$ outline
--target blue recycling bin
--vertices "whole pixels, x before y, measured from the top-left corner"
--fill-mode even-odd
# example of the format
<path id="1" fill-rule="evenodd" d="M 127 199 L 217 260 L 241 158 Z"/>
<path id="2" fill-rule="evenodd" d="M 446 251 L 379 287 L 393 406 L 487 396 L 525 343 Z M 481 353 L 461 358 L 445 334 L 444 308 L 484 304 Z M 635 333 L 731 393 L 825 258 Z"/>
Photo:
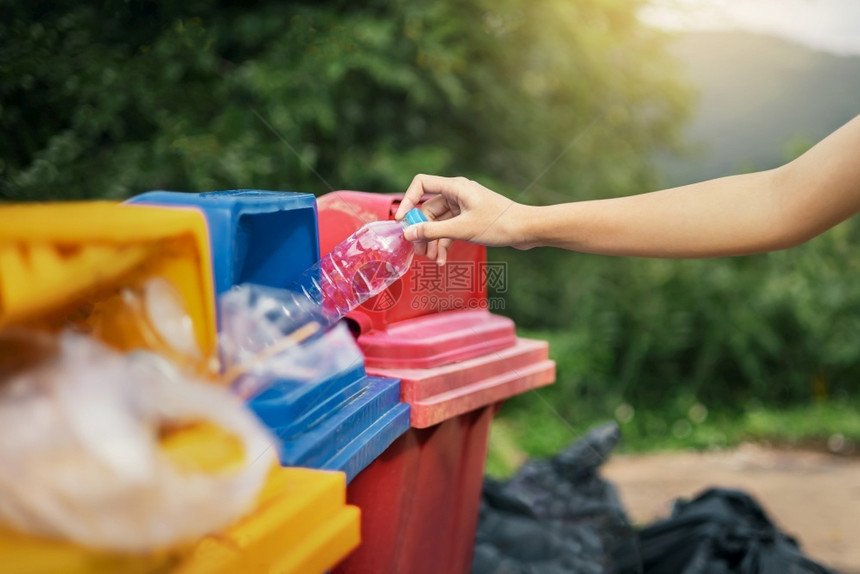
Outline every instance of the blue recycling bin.
<path id="1" fill-rule="evenodd" d="M 234 285 L 248 282 L 282 289 L 298 278 L 302 272 L 319 260 L 319 246 L 316 203 L 313 195 L 305 193 L 252 190 L 232 190 L 195 193 L 164 191 L 150 191 L 131 198 L 128 203 L 197 208 L 204 213 L 209 230 L 216 296 Z"/>
<path id="2" fill-rule="evenodd" d="M 325 380 L 311 382 L 279 381 L 249 402 L 249 406 L 279 439 L 279 457 L 282 465 L 344 471 L 349 482 L 410 427 L 410 406 L 400 402 L 400 380 L 366 375 L 362 362 L 349 369 Z M 286 287 L 319 260 L 319 247 L 316 202 L 313 194 L 251 190 L 233 190 L 197 193 L 151 191 L 132 198 L 127 203 L 157 205 L 172 208 L 195 208 L 203 212 L 207 222 L 211 248 L 216 296 L 240 283 L 251 283 L 278 288 Z"/>

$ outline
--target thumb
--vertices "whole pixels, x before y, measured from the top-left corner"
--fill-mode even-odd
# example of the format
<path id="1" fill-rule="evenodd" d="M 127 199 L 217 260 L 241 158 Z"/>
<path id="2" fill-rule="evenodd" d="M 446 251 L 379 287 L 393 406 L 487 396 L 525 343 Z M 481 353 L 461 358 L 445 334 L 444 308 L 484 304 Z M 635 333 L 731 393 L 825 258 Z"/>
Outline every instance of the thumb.
<path id="1" fill-rule="evenodd" d="M 458 224 L 452 219 L 441 221 L 431 221 L 415 224 L 408 227 L 404 232 L 404 237 L 410 241 L 419 241 L 426 242 L 444 238 L 457 239 L 462 238 L 458 232 Z"/>

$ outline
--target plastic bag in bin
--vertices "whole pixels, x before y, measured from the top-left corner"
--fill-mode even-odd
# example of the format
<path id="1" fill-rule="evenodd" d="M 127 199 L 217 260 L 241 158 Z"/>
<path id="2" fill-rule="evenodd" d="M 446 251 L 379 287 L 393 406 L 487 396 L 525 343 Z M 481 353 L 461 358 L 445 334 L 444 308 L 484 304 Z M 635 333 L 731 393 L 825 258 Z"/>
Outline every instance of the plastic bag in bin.
<path id="1" fill-rule="evenodd" d="M 363 356 L 347 326 L 341 322 L 326 332 L 317 309 L 292 296 L 290 291 L 250 284 L 241 284 L 222 294 L 220 298 L 221 321 L 222 325 L 219 341 L 222 362 L 230 380 L 234 391 L 241 396 L 249 398 L 280 382 L 295 383 L 312 383 L 324 380 L 363 362 Z"/>
<path id="2" fill-rule="evenodd" d="M 93 339 L 70 332 L 53 335 L 28 331 L 0 333 L 0 525 L 31 534 L 65 539 L 94 548 L 141 553 L 191 540 L 228 526 L 252 507 L 275 460 L 272 439 L 249 411 L 227 389 L 187 378 L 162 358 L 148 351 L 122 354 Z M 223 468 L 205 469 L 170 455 L 162 441 L 200 423 L 214 426 L 239 445 L 241 454 Z"/>

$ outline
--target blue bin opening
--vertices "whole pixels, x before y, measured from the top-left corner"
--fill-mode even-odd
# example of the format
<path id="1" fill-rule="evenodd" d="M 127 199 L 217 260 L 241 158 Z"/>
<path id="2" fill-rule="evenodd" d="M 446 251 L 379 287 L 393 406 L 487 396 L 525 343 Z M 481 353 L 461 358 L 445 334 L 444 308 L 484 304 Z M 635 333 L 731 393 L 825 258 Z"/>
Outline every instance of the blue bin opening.
<path id="1" fill-rule="evenodd" d="M 209 230 L 216 295 L 221 293 L 240 283 L 249 282 L 283 289 L 319 260 L 316 202 L 313 195 L 304 193 L 251 190 L 232 190 L 214 192 L 192 193 L 164 191 L 147 192 L 130 199 L 128 203 L 197 208 L 204 212 Z"/>
<path id="2" fill-rule="evenodd" d="M 298 278 L 303 271 L 316 263 L 318 256 L 318 248 L 315 225 L 308 225 L 308 215 L 304 209 L 269 213 L 251 214 L 244 214 L 239 217 L 236 232 L 235 258 L 233 284 L 239 284 L 248 282 L 273 287 L 285 287 Z"/>

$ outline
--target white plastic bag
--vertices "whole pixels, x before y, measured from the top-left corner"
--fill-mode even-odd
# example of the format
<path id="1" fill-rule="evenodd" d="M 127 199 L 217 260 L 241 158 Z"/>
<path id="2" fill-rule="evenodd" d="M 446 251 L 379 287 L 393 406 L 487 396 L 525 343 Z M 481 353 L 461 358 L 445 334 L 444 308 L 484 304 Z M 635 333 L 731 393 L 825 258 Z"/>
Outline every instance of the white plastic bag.
<path id="1" fill-rule="evenodd" d="M 87 337 L 66 332 L 50 343 L 54 348 L 45 351 L 44 336 L 30 334 L 16 345 L 40 348 L 37 363 L 0 370 L 0 524 L 28 533 L 66 539 L 95 548 L 134 552 L 143 552 L 199 537 L 225 527 L 250 510 L 276 458 L 272 438 L 238 399 L 222 388 L 185 378 L 164 360 L 148 352 L 123 355 Z M 243 444 L 244 462 L 236 468 L 214 473 L 193 472 L 175 467 L 159 447 L 158 436 L 165 426 L 206 421 L 234 435 Z M 11 351 L 12 343 L 0 339 L 0 358 Z"/>

